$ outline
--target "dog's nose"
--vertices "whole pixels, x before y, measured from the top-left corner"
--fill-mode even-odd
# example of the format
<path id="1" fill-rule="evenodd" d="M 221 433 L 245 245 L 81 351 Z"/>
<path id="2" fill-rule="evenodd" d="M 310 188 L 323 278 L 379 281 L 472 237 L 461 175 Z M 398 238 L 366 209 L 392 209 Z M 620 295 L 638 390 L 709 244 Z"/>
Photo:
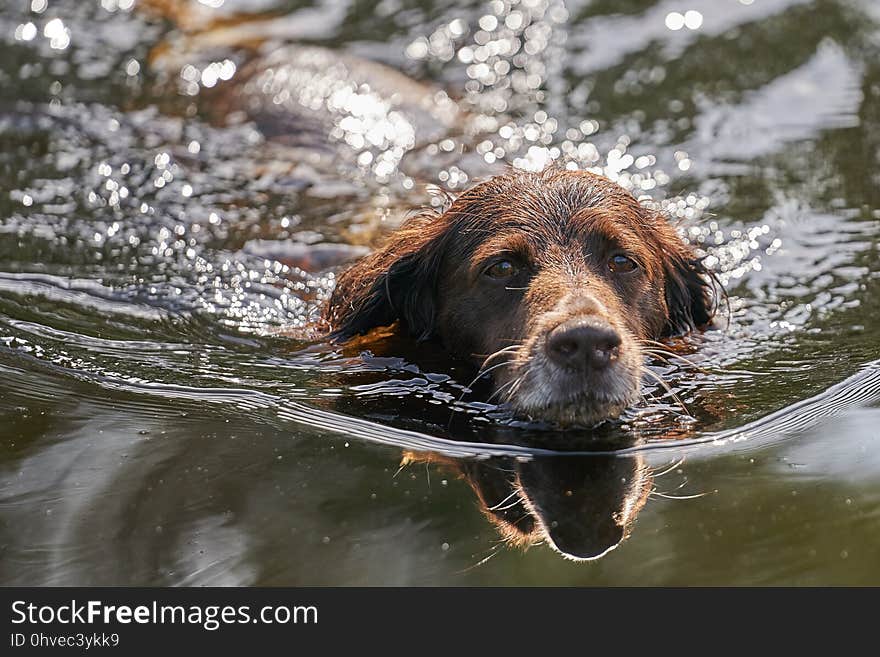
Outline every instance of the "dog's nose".
<path id="1" fill-rule="evenodd" d="M 548 355 L 553 362 L 568 369 L 579 370 L 593 369 L 598 370 L 606 367 L 618 357 L 621 340 L 620 334 L 606 322 L 599 320 L 585 320 L 581 319 L 564 322 L 551 330 L 546 339 L 545 347 Z"/>

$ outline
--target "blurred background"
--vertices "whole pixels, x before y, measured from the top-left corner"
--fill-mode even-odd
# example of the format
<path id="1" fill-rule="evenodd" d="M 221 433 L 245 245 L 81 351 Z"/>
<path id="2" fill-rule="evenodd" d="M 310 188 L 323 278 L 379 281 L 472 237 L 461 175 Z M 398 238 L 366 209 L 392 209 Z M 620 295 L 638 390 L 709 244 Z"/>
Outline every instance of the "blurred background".
<path id="1" fill-rule="evenodd" d="M 7 0 L 0 8 L 0 570 L 2 584 L 282 585 L 333 584 L 529 585 L 880 584 L 880 417 L 877 229 L 880 218 L 880 5 L 872 0 L 519 0 L 444 3 L 423 0 Z M 647 401 L 614 424 L 562 438 L 573 443 L 655 447 L 618 456 L 539 456 L 546 439 L 466 388 L 471 375 L 432 351 L 391 335 L 368 348 L 334 349 L 310 329 L 340 267 L 367 252 L 412 211 L 511 166 L 535 171 L 553 163 L 602 173 L 665 211 L 718 274 L 730 294 L 717 329 L 669 345 L 689 360 L 650 361 L 674 395 L 646 381 Z M 692 442 L 719 434 L 743 438 L 723 445 Z"/>

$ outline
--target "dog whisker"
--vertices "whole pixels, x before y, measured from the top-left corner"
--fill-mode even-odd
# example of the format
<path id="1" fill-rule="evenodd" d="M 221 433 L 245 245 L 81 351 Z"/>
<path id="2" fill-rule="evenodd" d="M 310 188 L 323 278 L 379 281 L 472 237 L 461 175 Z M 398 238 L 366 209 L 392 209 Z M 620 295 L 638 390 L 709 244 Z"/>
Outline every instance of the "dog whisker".
<path id="1" fill-rule="evenodd" d="M 513 364 L 513 361 L 506 361 L 492 366 L 487 369 L 481 369 L 476 376 L 466 387 L 470 388 L 480 379 L 491 372 L 505 366 L 509 366 Z"/>
<path id="2" fill-rule="evenodd" d="M 507 391 L 507 396 L 510 400 L 517 392 L 526 378 L 526 374 L 524 374 L 517 378 L 515 384 L 511 388 L 511 389 Z"/>
<path id="3" fill-rule="evenodd" d="M 506 510 L 515 506 L 519 502 L 519 498 L 518 491 L 513 490 L 509 495 L 500 501 L 496 504 L 492 506 L 487 507 L 487 510 L 492 511 L 499 511 Z M 513 498 L 515 498 L 513 503 L 509 504 L 505 504 Z"/>
<path id="4" fill-rule="evenodd" d="M 644 353 L 658 356 L 663 355 L 680 360 L 697 370 L 703 373 L 709 373 L 707 370 L 688 358 L 669 350 L 666 346 L 659 342 L 651 340 L 639 340 L 640 345 L 650 347 L 642 350 Z M 655 347 L 650 345 L 657 345 Z"/>
<path id="5" fill-rule="evenodd" d="M 478 567 L 483 565 L 499 553 L 500 552 L 496 549 L 500 546 L 497 545 L 491 549 L 494 550 L 487 556 L 476 563 L 472 565 L 457 572 L 457 574 L 463 574 L 468 572 Z"/>
<path id="6" fill-rule="evenodd" d="M 655 479 L 663 476 L 676 469 L 685 461 L 683 457 L 676 461 L 670 466 L 666 469 L 661 472 L 657 473 L 656 472 L 652 475 Z"/>
<path id="7" fill-rule="evenodd" d="M 656 491 L 652 491 L 651 495 L 667 499 L 678 500 L 683 500 L 696 499 L 707 495 L 707 493 L 701 493 L 689 495 L 671 495 L 663 493 Z"/>
<path id="8" fill-rule="evenodd" d="M 520 348 L 519 345 L 510 345 L 512 346 L 505 347 L 487 356 L 480 366 L 480 370 L 486 366 L 490 361 L 497 357 L 511 353 L 515 352 L 516 350 Z"/>
<path id="9" fill-rule="evenodd" d="M 494 398 L 502 393 L 507 386 L 515 385 L 519 381 L 519 377 L 507 382 L 496 389 L 489 397 L 486 401 L 486 403 L 490 403 Z"/>
<path id="10" fill-rule="evenodd" d="M 649 369 L 644 369 L 643 373 L 647 375 L 657 382 L 660 386 L 664 388 L 667 392 L 676 402 L 682 409 L 686 415 L 690 415 L 690 413 L 680 398 L 664 380 L 658 375 Z"/>

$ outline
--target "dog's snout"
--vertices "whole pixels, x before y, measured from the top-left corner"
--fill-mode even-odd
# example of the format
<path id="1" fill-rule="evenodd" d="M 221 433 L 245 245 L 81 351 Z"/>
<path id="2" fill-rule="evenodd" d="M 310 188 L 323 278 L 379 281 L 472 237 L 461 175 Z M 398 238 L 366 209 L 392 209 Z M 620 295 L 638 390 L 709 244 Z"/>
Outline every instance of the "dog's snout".
<path id="1" fill-rule="evenodd" d="M 605 368 L 618 357 L 621 340 L 620 334 L 605 322 L 592 320 L 572 320 L 563 323 L 551 330 L 546 339 L 546 351 L 550 359 L 556 364 L 567 369 L 578 370 L 592 369 L 597 370 Z"/>

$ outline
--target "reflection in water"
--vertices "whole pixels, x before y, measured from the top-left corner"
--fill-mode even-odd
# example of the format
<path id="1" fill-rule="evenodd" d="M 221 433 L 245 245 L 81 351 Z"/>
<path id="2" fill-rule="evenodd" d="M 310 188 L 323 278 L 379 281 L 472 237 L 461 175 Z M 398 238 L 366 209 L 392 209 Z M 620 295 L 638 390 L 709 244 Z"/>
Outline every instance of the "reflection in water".
<path id="1" fill-rule="evenodd" d="M 572 63 L 573 68 L 582 74 L 616 65 L 628 55 L 641 52 L 659 42 L 661 59 L 677 57 L 699 37 L 717 37 L 722 36 L 743 25 L 760 21 L 798 5 L 808 3 L 810 0 L 763 0 L 759 2 L 718 2 L 714 0 L 690 0 L 685 7 L 690 11 L 697 13 L 690 25 L 678 25 L 675 16 L 684 6 L 676 0 L 667 0 L 650 4 L 645 13 L 636 16 L 614 15 L 596 17 L 570 38 L 572 49 L 580 54 Z"/>
<path id="2" fill-rule="evenodd" d="M 652 476 L 641 455 L 623 456 L 537 457 L 525 460 L 509 459 L 444 461 L 445 465 L 460 474 L 476 494 L 481 511 L 510 545 L 525 547 L 545 543 L 567 558 L 575 560 L 598 559 L 617 547 L 628 535 L 651 490 Z"/>
<path id="3" fill-rule="evenodd" d="M 858 125 L 857 111 L 862 101 L 861 72 L 834 41 L 822 42 L 813 57 L 797 69 L 773 81 L 743 103 L 734 107 L 717 106 L 711 103 L 695 118 L 695 136 L 679 148 L 690 153 L 697 149 L 708 162 L 744 161 L 777 151 L 783 141 L 796 141 L 814 134 L 817 129 L 842 128 Z M 784 114 L 786 121 L 782 126 L 773 117 L 780 113 Z"/>

